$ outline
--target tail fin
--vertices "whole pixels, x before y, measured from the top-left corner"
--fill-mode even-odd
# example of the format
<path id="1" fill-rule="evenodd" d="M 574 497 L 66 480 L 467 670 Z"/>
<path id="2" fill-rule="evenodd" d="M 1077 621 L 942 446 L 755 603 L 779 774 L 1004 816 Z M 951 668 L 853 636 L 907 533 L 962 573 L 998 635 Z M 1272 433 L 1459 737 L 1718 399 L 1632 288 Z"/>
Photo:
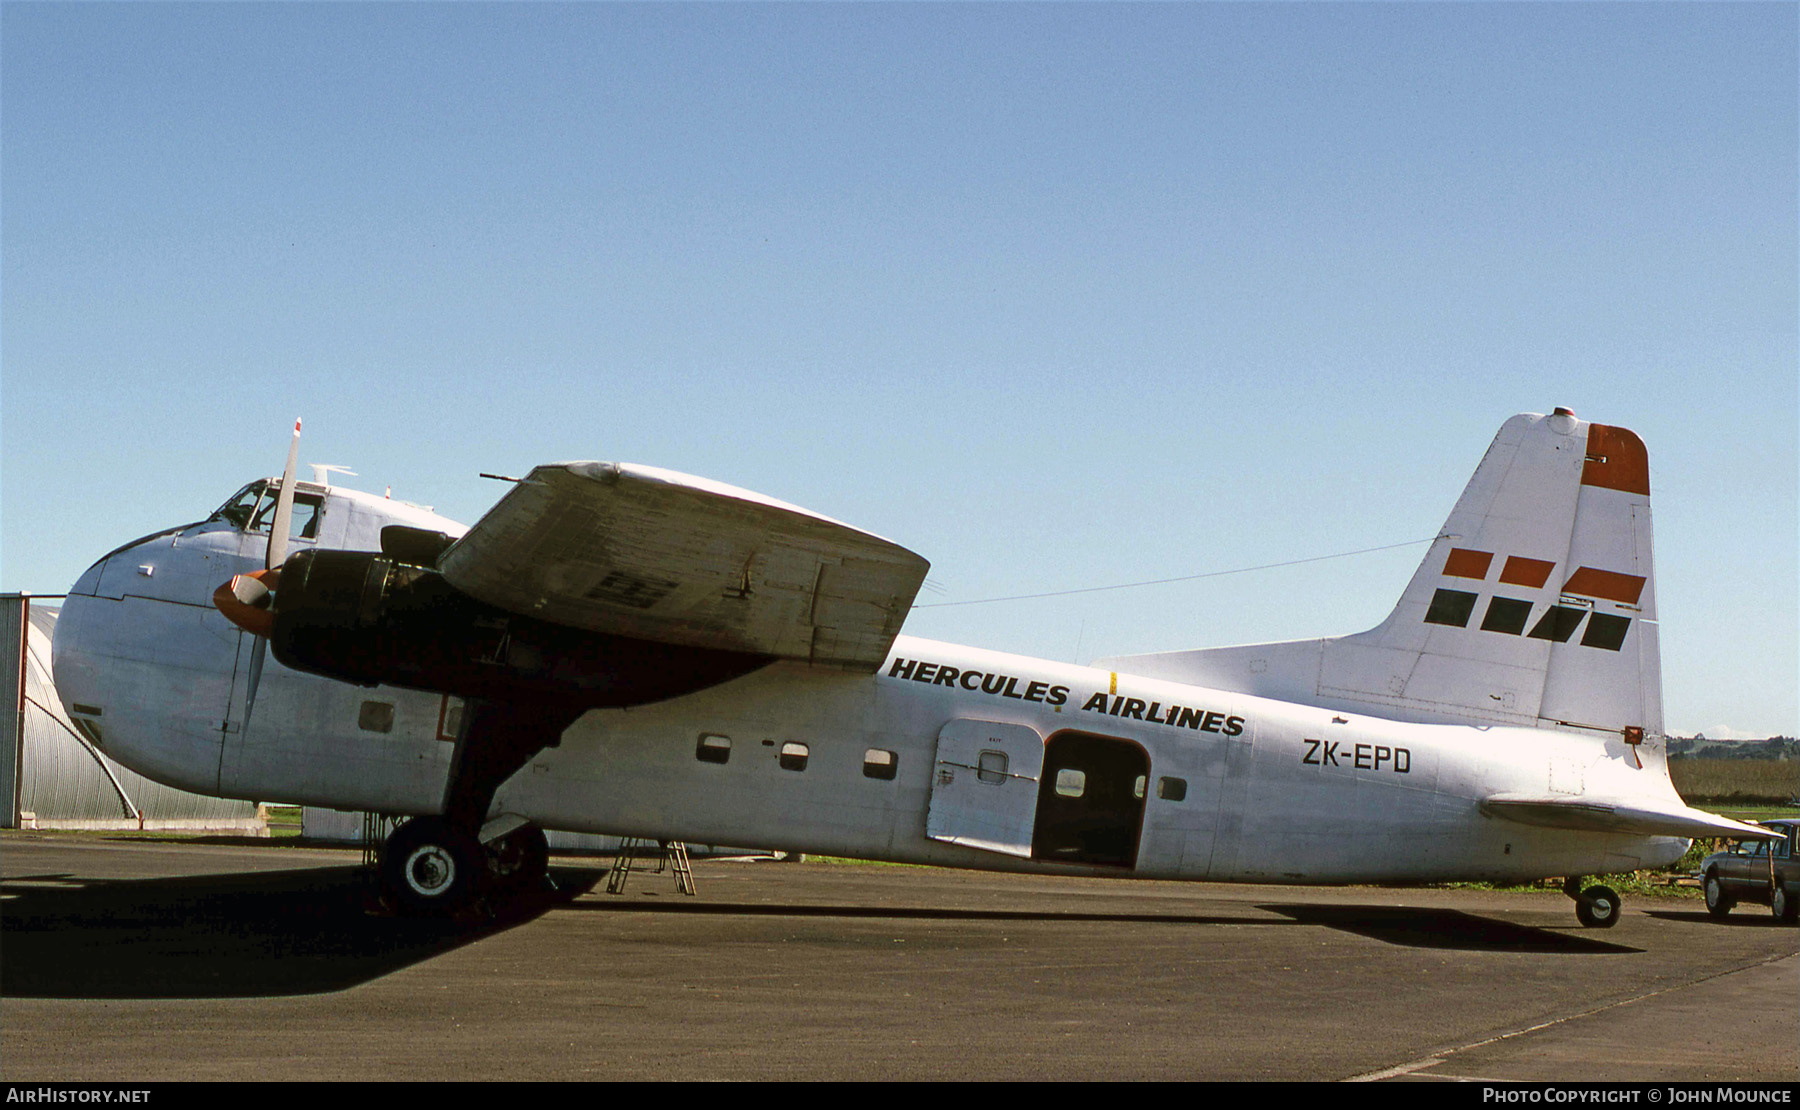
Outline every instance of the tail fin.
<path id="1" fill-rule="evenodd" d="M 1661 735 L 1662 703 L 1652 560 L 1647 451 L 1639 437 L 1622 428 L 1584 422 L 1561 408 L 1552 415 L 1520 414 L 1503 425 L 1396 607 L 1382 624 L 1366 633 L 1337 638 L 1096 660 L 1102 668 L 1411 721 L 1580 727 Z"/>

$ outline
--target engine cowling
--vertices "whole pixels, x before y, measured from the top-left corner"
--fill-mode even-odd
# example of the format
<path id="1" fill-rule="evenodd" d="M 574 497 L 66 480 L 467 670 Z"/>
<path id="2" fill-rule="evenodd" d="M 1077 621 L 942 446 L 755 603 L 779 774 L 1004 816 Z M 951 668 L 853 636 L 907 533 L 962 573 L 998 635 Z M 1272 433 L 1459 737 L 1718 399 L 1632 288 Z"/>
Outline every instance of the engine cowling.
<path id="1" fill-rule="evenodd" d="M 282 664 L 365 686 L 385 684 L 496 701 L 557 700 L 593 709 L 637 705 L 689 693 L 746 674 L 773 660 L 768 656 L 674 645 L 569 628 L 493 607 L 457 591 L 437 571 L 377 553 L 309 549 L 293 555 L 281 569 L 270 641 L 271 649 Z"/>

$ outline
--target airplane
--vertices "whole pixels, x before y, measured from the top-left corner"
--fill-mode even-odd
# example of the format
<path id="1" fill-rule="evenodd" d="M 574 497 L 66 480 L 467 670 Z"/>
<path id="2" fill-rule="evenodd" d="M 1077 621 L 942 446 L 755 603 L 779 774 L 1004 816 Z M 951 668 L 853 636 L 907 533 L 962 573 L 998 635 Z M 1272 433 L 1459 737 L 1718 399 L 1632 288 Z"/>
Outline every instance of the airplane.
<path id="1" fill-rule="evenodd" d="M 401 501 L 295 478 L 299 423 L 282 477 L 251 481 L 203 521 L 160 531 L 99 558 L 69 591 L 54 637 L 54 678 L 69 713 L 109 755 L 147 776 L 196 792 L 406 816 L 379 854 L 383 896 L 402 913 L 470 915 L 544 885 L 548 829 L 999 871 L 1278 884 L 1563 880 L 1583 925 L 1610 928 L 1621 914 L 1618 892 L 1585 878 L 1671 864 L 1696 836 L 1767 837 L 1767 830 L 1686 806 L 1667 774 L 1645 448 L 1635 433 L 1558 410 L 1506 420 L 1388 618 L 1367 632 L 1332 638 L 1117 657 L 1080 666 L 900 635 L 929 563 L 897 543 L 761 494 L 651 466 L 581 461 L 536 466 L 470 528 Z"/>

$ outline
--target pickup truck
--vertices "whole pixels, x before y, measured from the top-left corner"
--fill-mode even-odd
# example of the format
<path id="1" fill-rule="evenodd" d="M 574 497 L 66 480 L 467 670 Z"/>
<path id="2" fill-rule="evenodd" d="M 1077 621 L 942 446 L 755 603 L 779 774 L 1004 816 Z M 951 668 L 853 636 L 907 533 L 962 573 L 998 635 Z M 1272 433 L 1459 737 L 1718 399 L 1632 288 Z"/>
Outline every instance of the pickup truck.
<path id="1" fill-rule="evenodd" d="M 1785 839 L 1740 842 L 1730 849 L 1709 855 L 1702 863 L 1701 876 L 1708 912 L 1716 919 L 1724 919 L 1739 901 L 1769 905 L 1775 917 L 1783 923 L 1793 923 L 1800 908 L 1800 820 L 1783 819 L 1758 822 L 1772 831 L 1782 833 Z"/>

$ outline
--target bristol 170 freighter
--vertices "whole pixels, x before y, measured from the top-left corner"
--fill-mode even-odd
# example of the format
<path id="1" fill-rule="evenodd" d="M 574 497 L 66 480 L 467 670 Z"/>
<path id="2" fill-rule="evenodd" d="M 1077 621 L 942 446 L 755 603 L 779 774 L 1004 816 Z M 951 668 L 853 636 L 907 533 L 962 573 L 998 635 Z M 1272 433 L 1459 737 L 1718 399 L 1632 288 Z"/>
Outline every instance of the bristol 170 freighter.
<path id="1" fill-rule="evenodd" d="M 1391 614 L 1375 629 L 1343 637 L 1110 658 L 1082 667 L 899 635 L 929 564 L 896 543 L 757 493 L 653 467 L 587 461 L 538 466 L 470 528 L 415 507 L 294 477 L 251 482 L 205 520 L 130 543 L 96 562 L 71 589 L 55 632 L 55 680 L 70 715 L 120 763 L 189 791 L 408 816 L 383 846 L 382 876 L 390 899 L 412 912 L 448 912 L 542 883 L 546 829 L 779 849 L 952 867 L 1160 879 L 1322 884 L 1562 878 L 1584 923 L 1614 924 L 1620 897 L 1582 878 L 1672 863 L 1695 835 L 1766 836 L 1764 830 L 1687 807 L 1670 784 L 1665 754 L 1646 448 L 1634 433 L 1558 411 L 1506 420 Z"/>

